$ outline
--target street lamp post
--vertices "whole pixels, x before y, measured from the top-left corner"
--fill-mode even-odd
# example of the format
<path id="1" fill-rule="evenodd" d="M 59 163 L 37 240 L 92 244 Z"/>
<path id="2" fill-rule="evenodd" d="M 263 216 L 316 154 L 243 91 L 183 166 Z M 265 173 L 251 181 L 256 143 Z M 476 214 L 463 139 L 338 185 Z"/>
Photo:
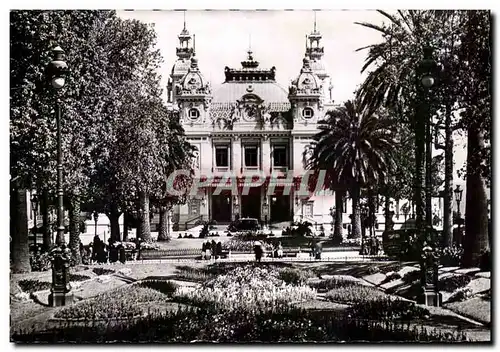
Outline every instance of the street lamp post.
<path id="1" fill-rule="evenodd" d="M 460 206 L 462 198 L 463 192 L 463 191 L 460 187 L 460 185 L 457 185 L 454 191 L 456 203 L 457 203 L 457 229 L 458 234 L 457 239 L 461 240 L 461 231 L 460 233 L 461 227 L 461 213 Z"/>
<path id="2" fill-rule="evenodd" d="M 30 200 L 31 204 L 31 208 L 33 212 L 33 216 L 34 240 L 35 249 L 36 251 L 37 239 L 37 222 L 38 202 L 38 197 L 35 189 L 34 191 L 33 189 Z"/>
<path id="3" fill-rule="evenodd" d="M 65 243 L 64 234 L 64 216 L 63 193 L 62 183 L 63 181 L 63 158 L 62 147 L 61 124 L 61 105 L 58 92 L 65 84 L 65 78 L 68 70 L 68 66 L 64 60 L 64 51 L 58 46 L 52 50 L 53 55 L 53 59 L 46 68 L 47 77 L 55 91 L 56 95 L 55 111 L 56 113 L 57 138 L 57 194 L 58 198 L 57 217 L 57 226 L 56 247 L 51 251 L 52 271 L 52 283 L 51 292 L 49 296 L 49 306 L 62 306 L 72 303 L 73 297 L 69 280 L 69 270 L 71 254 Z"/>
<path id="4" fill-rule="evenodd" d="M 438 76 L 438 66 L 436 62 L 433 58 L 433 50 L 429 45 L 423 48 L 424 59 L 419 63 L 417 70 L 417 90 L 420 94 L 420 102 L 415 127 L 416 149 L 416 182 L 415 186 L 416 196 L 416 206 L 417 210 L 416 223 L 417 231 L 422 240 L 425 245 L 423 251 L 421 263 L 422 289 L 421 302 L 428 305 L 440 306 L 440 294 L 437 285 L 437 269 L 439 262 L 439 256 L 434 247 L 432 235 L 433 235 L 432 220 L 432 206 L 431 202 L 432 198 L 432 171 L 431 167 L 432 159 L 432 143 L 430 105 L 430 91 L 436 84 Z M 425 201 L 422 195 L 424 182 L 422 171 L 424 152 L 425 150 Z M 424 224 L 424 212 L 426 216 Z"/>
<path id="5" fill-rule="evenodd" d="M 415 193 L 416 207 L 416 227 L 420 234 L 423 234 L 424 224 L 424 213 L 427 226 L 432 226 L 431 191 L 431 168 L 432 156 L 431 145 L 432 141 L 429 96 L 430 89 L 435 86 L 436 80 L 437 62 L 432 58 L 433 50 L 429 45 L 423 48 L 424 58 L 419 64 L 417 68 L 416 82 L 417 90 L 420 94 L 420 100 L 415 123 L 416 155 Z M 425 176 L 425 180 L 422 172 L 424 164 L 424 152 L 426 161 L 425 164 L 426 168 Z M 425 197 L 424 194 L 424 182 L 425 184 Z"/>

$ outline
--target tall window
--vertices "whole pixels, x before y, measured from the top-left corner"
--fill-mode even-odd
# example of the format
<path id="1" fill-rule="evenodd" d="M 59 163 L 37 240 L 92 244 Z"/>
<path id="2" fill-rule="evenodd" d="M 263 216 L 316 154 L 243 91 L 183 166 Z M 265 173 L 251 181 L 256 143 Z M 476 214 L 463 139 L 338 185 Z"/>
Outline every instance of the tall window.
<path id="1" fill-rule="evenodd" d="M 216 146 L 215 151 L 215 157 L 216 167 L 229 167 L 229 147 L 227 146 Z"/>
<path id="2" fill-rule="evenodd" d="M 257 167 L 259 166 L 258 161 L 258 149 L 257 145 L 249 145 L 244 147 L 244 151 L 245 167 Z"/>
<path id="3" fill-rule="evenodd" d="M 275 145 L 273 149 L 273 166 L 276 167 L 286 167 L 288 166 L 287 155 L 287 146 L 285 145 Z"/>
<path id="4" fill-rule="evenodd" d="M 199 215 L 200 213 L 200 200 L 198 199 L 193 199 L 188 202 L 189 214 L 192 215 Z"/>

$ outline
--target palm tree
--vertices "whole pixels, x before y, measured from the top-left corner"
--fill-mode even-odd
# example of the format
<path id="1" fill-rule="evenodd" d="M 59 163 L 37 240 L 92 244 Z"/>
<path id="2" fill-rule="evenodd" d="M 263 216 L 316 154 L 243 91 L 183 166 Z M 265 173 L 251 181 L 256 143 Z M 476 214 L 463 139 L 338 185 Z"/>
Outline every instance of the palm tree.
<path id="1" fill-rule="evenodd" d="M 451 232 L 453 152 L 452 134 L 454 130 L 463 129 L 467 131 L 467 146 L 468 150 L 467 163 L 466 230 L 465 266 L 477 263 L 480 251 L 488 249 L 487 232 L 487 202 L 484 188 L 491 176 L 490 146 L 484 142 L 490 140 L 491 122 L 491 89 L 489 85 L 491 81 L 491 31 L 490 26 L 491 20 L 489 11 L 400 11 L 394 16 L 379 10 L 382 15 L 389 19 L 389 25 L 379 26 L 367 23 L 359 24 L 378 31 L 383 35 L 383 42 L 359 49 L 370 49 L 362 72 L 375 65 L 374 70 L 368 75 L 359 92 L 363 105 L 373 107 L 384 105 L 402 113 L 397 115 L 410 116 L 413 109 L 412 102 L 415 96 L 414 71 L 417 63 L 421 58 L 421 47 L 427 43 L 433 44 L 437 49 L 438 60 L 444 68 L 435 94 L 434 109 L 438 109 L 438 127 L 445 130 L 445 144 L 441 149 L 445 149 L 444 220 L 445 241 L 450 244 L 452 239 Z M 457 109 L 461 109 L 459 123 L 453 123 L 457 113 Z M 423 165 L 416 165 L 417 174 Z"/>
<path id="2" fill-rule="evenodd" d="M 349 192 L 352 199 L 352 216 L 353 238 L 360 237 L 361 233 L 359 203 L 361 189 L 372 185 L 385 184 L 387 174 L 393 167 L 392 153 L 395 147 L 395 142 L 393 136 L 393 121 L 383 116 L 377 116 L 373 110 L 362 108 L 359 101 L 347 101 L 343 106 L 328 112 L 325 119 L 319 123 L 319 132 L 313 137 L 312 154 L 309 159 L 307 167 L 311 169 L 325 168 L 329 171 L 330 188 L 336 185 L 345 186 Z"/>
<path id="3" fill-rule="evenodd" d="M 373 66 L 377 66 L 369 74 L 359 92 L 364 105 L 368 105 L 373 108 L 383 105 L 398 112 L 398 115 L 409 117 L 413 115 L 416 94 L 414 81 L 416 64 L 421 60 L 422 46 L 428 43 L 437 43 L 439 60 L 446 68 L 446 72 L 450 73 L 455 70 L 458 62 L 456 59 L 457 33 L 460 29 L 456 20 L 461 14 L 456 11 L 418 11 L 410 10 L 400 11 L 393 15 L 382 11 L 378 11 L 389 20 L 389 24 L 380 26 L 367 23 L 357 23 L 365 27 L 373 29 L 381 33 L 383 37 L 383 42 L 357 50 L 369 49 L 367 57 L 362 72 Z M 444 198 L 445 226 L 444 230 L 446 242 L 450 242 L 452 237 L 451 232 L 452 190 L 453 152 L 451 120 L 454 112 L 452 108 L 457 101 L 456 82 L 458 75 L 448 74 L 441 81 L 436 96 L 442 109 L 445 118 L 444 125 L 446 143 L 443 148 L 445 152 L 445 186 Z M 418 182 L 422 183 L 423 179 L 422 173 L 424 164 L 416 157 L 415 174 Z M 419 213 L 424 213 L 421 205 Z M 416 152 L 420 153 L 419 149 L 415 148 Z M 410 122 L 405 119 L 401 122 Z"/>

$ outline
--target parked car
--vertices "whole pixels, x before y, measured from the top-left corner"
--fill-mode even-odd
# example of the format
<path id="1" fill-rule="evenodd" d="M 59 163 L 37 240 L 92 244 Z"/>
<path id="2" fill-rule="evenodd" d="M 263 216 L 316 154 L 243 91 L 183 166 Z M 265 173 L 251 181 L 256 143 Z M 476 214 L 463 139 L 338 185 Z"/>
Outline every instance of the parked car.
<path id="1" fill-rule="evenodd" d="M 238 232 L 257 231 L 260 229 L 260 225 L 258 219 L 254 218 L 240 218 L 240 219 L 233 221 L 228 227 L 228 231 L 231 232 Z"/>

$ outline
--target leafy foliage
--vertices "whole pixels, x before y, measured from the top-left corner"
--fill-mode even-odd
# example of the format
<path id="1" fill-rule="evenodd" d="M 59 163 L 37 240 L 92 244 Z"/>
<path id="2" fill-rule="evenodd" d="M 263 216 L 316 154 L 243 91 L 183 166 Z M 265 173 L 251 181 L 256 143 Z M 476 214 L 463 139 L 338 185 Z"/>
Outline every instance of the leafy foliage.
<path id="1" fill-rule="evenodd" d="M 452 292 L 459 288 L 462 288 L 468 285 L 472 280 L 471 276 L 465 275 L 452 275 L 440 279 L 439 282 L 439 287 L 443 290 L 448 292 Z"/>
<path id="2" fill-rule="evenodd" d="M 35 292 L 49 289 L 51 287 L 51 283 L 49 282 L 41 281 L 33 279 L 24 279 L 18 281 L 18 284 L 22 291 L 29 293 L 31 293 Z"/>
<path id="3" fill-rule="evenodd" d="M 413 321 L 416 319 L 422 318 L 430 316 L 430 312 L 426 309 L 418 306 L 413 302 L 409 301 L 404 301 L 400 299 L 379 299 L 381 300 L 370 301 L 356 304 L 348 309 L 348 314 L 366 319 L 379 320 L 400 320 Z"/>

